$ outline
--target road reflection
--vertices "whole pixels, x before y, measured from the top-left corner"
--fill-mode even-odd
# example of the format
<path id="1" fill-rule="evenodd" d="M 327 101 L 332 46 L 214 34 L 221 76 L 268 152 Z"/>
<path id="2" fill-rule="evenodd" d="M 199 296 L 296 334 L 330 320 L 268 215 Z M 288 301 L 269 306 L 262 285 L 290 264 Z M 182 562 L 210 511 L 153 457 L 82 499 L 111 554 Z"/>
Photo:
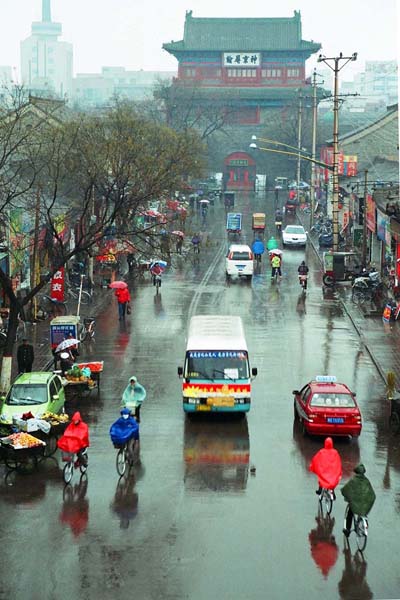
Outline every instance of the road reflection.
<path id="1" fill-rule="evenodd" d="M 75 538 L 77 538 L 86 530 L 89 520 L 89 502 L 86 496 L 88 484 L 88 479 L 86 474 L 82 474 L 78 483 L 66 485 L 63 491 L 63 502 L 59 518 L 60 523 L 66 526 L 69 526 Z"/>
<path id="2" fill-rule="evenodd" d="M 125 529 L 129 528 L 130 522 L 136 517 L 138 510 L 138 494 L 135 490 L 136 478 L 134 473 L 130 472 L 127 477 L 122 477 L 118 480 L 114 497 L 114 498 L 110 506 L 110 511 L 118 517 L 121 529 Z"/>
<path id="3" fill-rule="evenodd" d="M 357 599 L 368 600 L 373 598 L 372 592 L 366 580 L 367 564 L 362 554 L 358 550 L 353 556 L 348 542 L 347 540 L 343 551 L 345 564 L 342 577 L 338 584 L 338 589 L 341 600 L 353 600 Z"/>
<path id="4" fill-rule="evenodd" d="M 185 488 L 191 491 L 201 491 L 232 492 L 245 490 L 247 483 L 249 464 L 249 438 L 247 420 L 243 419 L 234 421 L 216 417 L 212 419 L 201 419 L 185 422 L 184 438 Z"/>
<path id="5" fill-rule="evenodd" d="M 326 580 L 329 573 L 336 563 L 338 557 L 339 551 L 333 532 L 335 521 L 335 519 L 328 516 L 324 518 L 320 513 L 315 519 L 317 526 L 309 532 L 310 552 L 312 557 L 316 565 L 323 575 Z"/>

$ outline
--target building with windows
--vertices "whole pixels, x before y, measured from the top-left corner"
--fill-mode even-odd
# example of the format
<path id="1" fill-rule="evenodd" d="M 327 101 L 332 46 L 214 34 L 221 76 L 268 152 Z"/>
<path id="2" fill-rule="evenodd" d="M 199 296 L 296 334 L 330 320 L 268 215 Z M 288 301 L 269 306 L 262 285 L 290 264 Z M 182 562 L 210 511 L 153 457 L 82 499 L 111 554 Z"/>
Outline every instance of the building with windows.
<path id="1" fill-rule="evenodd" d="M 51 11 L 50 0 L 42 0 L 42 21 L 32 23 L 31 35 L 21 42 L 21 71 L 22 83 L 31 91 L 37 93 L 43 92 L 60 97 L 71 94 L 72 86 L 73 64 L 73 50 L 71 44 L 58 39 L 62 32 L 62 24 L 51 21 Z"/>
<path id="2" fill-rule="evenodd" d="M 302 40 L 301 15 L 296 10 L 293 17 L 287 18 L 195 18 L 189 10 L 185 19 L 183 40 L 163 44 L 163 48 L 178 60 L 178 77 L 175 83 L 196 86 L 196 94 L 200 102 L 204 104 L 211 103 L 229 106 L 230 120 L 236 123 L 245 124 L 257 124 L 262 122 L 264 109 L 283 107 L 298 93 L 298 89 L 306 87 L 305 66 L 306 60 L 321 47 L 319 43 Z"/>

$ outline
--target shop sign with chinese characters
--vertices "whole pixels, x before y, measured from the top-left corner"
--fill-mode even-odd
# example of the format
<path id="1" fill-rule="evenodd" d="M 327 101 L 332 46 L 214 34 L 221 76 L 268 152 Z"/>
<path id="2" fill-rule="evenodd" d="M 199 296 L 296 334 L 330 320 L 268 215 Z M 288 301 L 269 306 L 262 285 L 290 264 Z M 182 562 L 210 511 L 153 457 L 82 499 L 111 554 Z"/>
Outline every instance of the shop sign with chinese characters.
<path id="1" fill-rule="evenodd" d="M 59 301 L 64 301 L 64 293 L 65 271 L 63 266 L 56 273 L 55 272 L 51 281 L 51 294 L 50 292 L 51 297 Z"/>
<path id="2" fill-rule="evenodd" d="M 251 66 L 256 67 L 260 66 L 261 62 L 261 53 L 239 52 L 224 52 L 223 55 L 223 66 L 227 67 L 231 66 L 240 67 L 247 67 Z"/>

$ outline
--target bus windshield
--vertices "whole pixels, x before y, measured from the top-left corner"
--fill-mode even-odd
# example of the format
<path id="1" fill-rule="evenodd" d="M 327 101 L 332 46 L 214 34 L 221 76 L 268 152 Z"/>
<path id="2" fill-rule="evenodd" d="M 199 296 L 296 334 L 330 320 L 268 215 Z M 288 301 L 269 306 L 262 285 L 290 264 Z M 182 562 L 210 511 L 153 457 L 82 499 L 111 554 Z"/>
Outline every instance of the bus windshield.
<path id="1" fill-rule="evenodd" d="M 249 375 L 248 356 L 247 352 L 241 351 L 188 351 L 186 357 L 186 372 L 185 377 L 189 379 L 203 379 L 215 380 L 222 379 L 227 380 L 248 379 Z"/>

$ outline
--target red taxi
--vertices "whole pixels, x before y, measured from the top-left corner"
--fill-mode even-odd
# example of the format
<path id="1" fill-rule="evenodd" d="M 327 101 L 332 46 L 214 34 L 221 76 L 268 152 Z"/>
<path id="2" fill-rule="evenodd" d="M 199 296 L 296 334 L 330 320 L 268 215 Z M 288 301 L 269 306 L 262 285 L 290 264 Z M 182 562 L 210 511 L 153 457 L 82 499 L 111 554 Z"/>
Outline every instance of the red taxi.
<path id="1" fill-rule="evenodd" d="M 294 390 L 294 415 L 300 422 L 304 433 L 316 435 L 344 436 L 357 437 L 361 434 L 362 420 L 360 411 L 355 399 L 355 395 L 345 384 L 337 382 L 335 376 L 317 376 L 315 380 L 308 383 L 300 390 Z"/>

